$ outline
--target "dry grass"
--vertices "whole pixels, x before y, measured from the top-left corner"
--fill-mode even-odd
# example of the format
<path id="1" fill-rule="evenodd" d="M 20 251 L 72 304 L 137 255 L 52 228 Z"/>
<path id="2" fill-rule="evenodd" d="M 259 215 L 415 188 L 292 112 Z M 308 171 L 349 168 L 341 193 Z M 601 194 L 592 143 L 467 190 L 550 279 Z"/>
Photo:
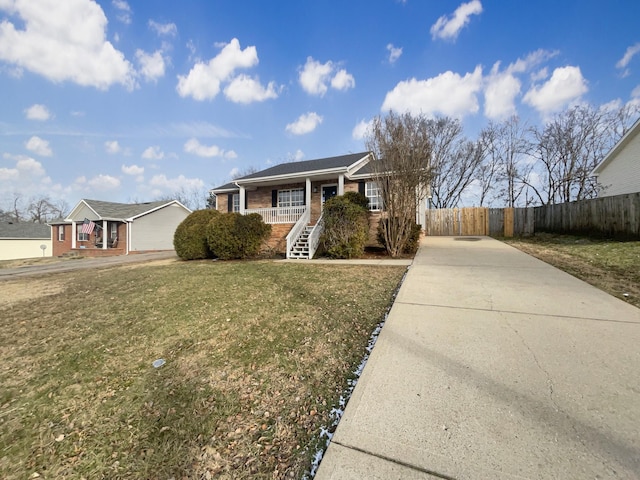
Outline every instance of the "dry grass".
<path id="1" fill-rule="evenodd" d="M 364 353 L 370 333 L 382 318 L 405 269 L 401 267 L 341 266 L 259 262 L 205 262 L 181 262 L 52 275 L 45 280 L 56 287 L 48 291 L 40 280 L 28 279 L 0 284 L 3 292 L 28 291 L 34 295 L 14 296 L 0 306 L 0 479 L 31 478 L 35 473 L 45 478 L 299 478 L 310 466 L 321 426 L 330 424 L 330 413 Z M 167 364 L 155 370 L 152 361 L 164 358 Z"/>
<path id="2" fill-rule="evenodd" d="M 607 292 L 640 308 L 640 241 L 620 241 L 564 235 L 556 235 L 539 233 L 532 237 L 502 240 L 517 248 L 565 271 Z"/>

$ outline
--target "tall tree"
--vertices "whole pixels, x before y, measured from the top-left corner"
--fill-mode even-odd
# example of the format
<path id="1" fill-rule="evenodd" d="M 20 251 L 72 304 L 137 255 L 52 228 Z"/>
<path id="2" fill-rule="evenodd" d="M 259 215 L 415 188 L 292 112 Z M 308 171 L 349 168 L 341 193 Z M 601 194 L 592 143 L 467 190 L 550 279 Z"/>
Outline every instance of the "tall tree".
<path id="1" fill-rule="evenodd" d="M 431 145 L 431 173 L 430 190 L 433 206 L 437 208 L 449 208 L 456 207 L 460 202 L 462 196 L 474 181 L 476 170 L 481 163 L 483 155 L 481 143 L 469 141 L 463 133 L 462 125 L 459 120 L 448 117 L 438 117 L 440 118 L 426 120 L 425 125 Z"/>
<path id="2" fill-rule="evenodd" d="M 611 117 L 606 110 L 593 108 L 589 106 L 581 105 L 569 109 L 557 115 L 542 128 L 536 127 L 532 128 L 533 140 L 531 152 L 537 163 L 536 177 L 529 176 L 522 179 L 535 193 L 542 204 L 551 204 L 562 203 L 596 197 L 597 185 L 590 173 L 603 159 L 612 146 Z"/>
<path id="3" fill-rule="evenodd" d="M 366 148 L 373 152 L 377 159 L 372 163 L 373 179 L 378 185 L 386 214 L 386 221 L 382 221 L 382 231 L 389 256 L 396 257 L 401 253 L 411 234 L 415 220 L 417 201 L 425 196 L 430 177 L 431 143 L 429 133 L 428 122 L 423 115 L 415 116 L 408 113 L 398 114 L 391 112 L 383 117 L 375 117 L 366 141 Z"/>

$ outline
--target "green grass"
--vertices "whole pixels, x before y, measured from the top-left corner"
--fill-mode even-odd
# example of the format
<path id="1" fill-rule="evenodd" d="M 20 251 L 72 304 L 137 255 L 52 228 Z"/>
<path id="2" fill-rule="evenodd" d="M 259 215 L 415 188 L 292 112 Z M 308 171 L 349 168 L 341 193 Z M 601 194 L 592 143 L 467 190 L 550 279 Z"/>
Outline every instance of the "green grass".
<path id="1" fill-rule="evenodd" d="M 371 331 L 381 319 L 405 270 L 401 267 L 344 266 L 256 262 L 221 262 L 203 261 L 144 265 L 52 275 L 46 280 L 61 287 L 57 290 L 44 290 L 42 279 L 0 283 L 4 293 L 28 289 L 30 297 L 0 302 L 0 479 L 30 478 L 35 472 L 43 478 L 277 478 L 299 478 L 308 468 L 320 427 L 330 423 L 329 413 L 363 355 Z M 152 362 L 160 357 L 166 360 L 164 367 L 152 368 Z"/>
<path id="2" fill-rule="evenodd" d="M 636 306 L 640 307 L 640 241 L 624 241 L 578 236 L 539 233 L 534 236 L 514 239 L 501 239 L 506 242 L 587 282 L 607 292 Z"/>

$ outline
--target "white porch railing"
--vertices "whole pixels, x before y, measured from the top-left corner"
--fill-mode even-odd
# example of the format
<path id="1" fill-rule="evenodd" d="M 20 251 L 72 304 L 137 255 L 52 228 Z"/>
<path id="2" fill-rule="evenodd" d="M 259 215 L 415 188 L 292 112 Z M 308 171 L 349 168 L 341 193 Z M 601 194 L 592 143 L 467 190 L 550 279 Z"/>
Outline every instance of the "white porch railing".
<path id="1" fill-rule="evenodd" d="M 306 209 L 304 211 L 289 233 L 286 238 L 286 257 L 289 258 L 292 245 L 294 244 L 304 229 L 310 222 L 310 208 L 301 207 Z"/>
<path id="2" fill-rule="evenodd" d="M 309 241 L 309 259 L 313 259 L 314 256 L 320 241 L 320 237 L 324 228 L 324 224 L 323 214 L 322 213 L 312 230 L 309 236 L 308 243 Z"/>
<path id="3" fill-rule="evenodd" d="M 305 212 L 306 210 L 306 206 L 297 206 L 293 207 L 283 207 L 265 208 L 245 209 L 244 213 L 247 215 L 253 213 L 257 213 L 262 216 L 264 222 L 268 224 L 291 223 L 296 223 Z"/>

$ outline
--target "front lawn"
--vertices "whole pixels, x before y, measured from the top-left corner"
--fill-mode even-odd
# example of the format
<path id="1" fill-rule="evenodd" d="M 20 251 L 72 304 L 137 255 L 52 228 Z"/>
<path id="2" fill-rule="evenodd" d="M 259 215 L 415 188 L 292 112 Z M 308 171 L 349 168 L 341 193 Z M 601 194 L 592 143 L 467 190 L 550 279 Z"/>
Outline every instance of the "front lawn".
<path id="1" fill-rule="evenodd" d="M 406 267 L 341 266 L 261 262 L 164 262 L 51 275 L 43 279 L 0 281 L 0 479 L 47 478 L 300 478 L 310 467 L 314 452 L 326 440 L 318 438 L 321 428 L 331 424 L 331 412 L 364 354 L 372 330 L 382 320 Z M 167 362 L 157 369 L 151 364 L 160 358 Z"/>

